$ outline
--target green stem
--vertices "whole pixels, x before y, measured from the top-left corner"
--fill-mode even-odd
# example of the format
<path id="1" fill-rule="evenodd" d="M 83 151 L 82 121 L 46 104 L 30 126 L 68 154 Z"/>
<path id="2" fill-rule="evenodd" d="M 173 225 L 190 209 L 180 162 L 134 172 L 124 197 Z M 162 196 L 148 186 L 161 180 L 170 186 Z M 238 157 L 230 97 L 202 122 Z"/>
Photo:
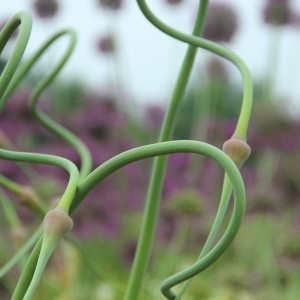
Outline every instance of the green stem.
<path id="1" fill-rule="evenodd" d="M 200 47 L 215 53 L 225 58 L 233 63 L 237 67 L 241 74 L 244 82 L 243 100 L 240 114 L 235 131 L 233 135 L 234 137 L 239 139 L 246 140 L 247 131 L 249 122 L 252 105 L 252 82 L 250 73 L 246 65 L 240 57 L 230 50 L 215 43 L 202 39 L 198 37 L 188 35 L 184 33 L 178 31 L 170 27 L 158 19 L 151 11 L 147 5 L 144 0 L 138 1 L 140 7 L 144 14 L 149 20 L 152 23 L 161 30 L 167 34 L 177 39 L 190 44 L 197 47 Z M 225 210 L 221 213 L 217 214 L 216 220 L 216 224 L 221 223 L 223 219 L 222 215 L 227 211 Z M 228 196 L 228 200 L 221 199 L 221 203 L 222 205 L 229 201 L 230 195 L 230 184 L 226 184 L 226 188 L 229 192 Z M 213 227 L 213 234 L 209 240 L 209 241 L 213 241 L 213 236 L 217 234 L 218 226 Z"/>
<path id="2" fill-rule="evenodd" d="M 162 291 L 168 299 L 174 299 L 175 295 L 168 290 L 173 286 L 174 282 L 177 284 L 179 279 L 189 279 L 191 275 L 199 272 L 206 268 L 216 259 L 222 254 L 229 245 L 237 232 L 243 217 L 244 209 L 244 190 L 243 183 L 237 168 L 229 157 L 222 151 L 211 145 L 195 141 L 171 141 L 139 147 L 122 153 L 107 161 L 96 169 L 79 184 L 75 198 L 70 209 L 71 214 L 74 211 L 84 198 L 96 185 L 118 169 L 132 162 L 143 159 L 155 156 L 183 152 L 189 152 L 201 154 L 208 156 L 218 161 L 225 170 L 228 175 L 235 192 L 235 201 L 239 201 L 235 206 L 234 212 L 230 223 L 228 229 L 217 245 L 211 250 L 215 255 L 208 254 L 192 267 L 192 273 L 189 271 L 183 275 L 172 277 L 171 281 L 167 280 L 163 285 Z M 228 169 L 229 164 L 235 171 Z M 171 294 L 173 298 L 169 298 Z"/>
<path id="3" fill-rule="evenodd" d="M 237 233 L 243 219 L 245 208 L 245 192 L 243 182 L 241 177 L 236 177 L 226 171 L 227 174 L 232 184 L 234 193 L 234 202 L 233 213 L 229 224 L 225 232 L 217 244 L 208 252 L 211 245 L 207 242 L 206 254 L 203 253 L 203 256 L 194 264 L 188 268 L 170 277 L 164 281 L 161 285 L 161 290 L 163 294 L 167 299 L 172 300 L 176 299 L 176 295 L 172 292 L 171 288 L 178 284 L 187 280 L 195 276 L 207 268 L 216 260 L 217 260 L 228 247 L 233 240 Z M 211 243 L 214 239 L 214 236 L 212 235 Z M 216 230 L 215 233 L 216 235 L 218 230 Z"/>
<path id="4" fill-rule="evenodd" d="M 158 212 L 167 163 L 167 157 L 157 157 L 154 161 L 146 199 L 145 210 L 139 236 L 137 248 L 132 268 L 126 293 L 124 299 L 128 300 L 137 299 L 140 292 L 141 288 L 148 264 L 154 238 L 154 234 L 157 222 Z M 160 134 L 159 141 L 160 142 L 171 140 L 174 128 L 175 119 L 181 99 L 183 98 L 195 59 L 197 48 L 193 46 L 189 45 L 177 80 L 173 94 L 170 101 Z M 198 12 L 193 32 L 194 35 L 200 35 L 202 31 L 208 2 L 207 0 L 201 2 L 199 6 Z M 143 6 L 143 1 L 137 1 L 139 6 Z"/>
<path id="5" fill-rule="evenodd" d="M 101 280 L 103 281 L 104 280 L 111 283 L 110 284 L 119 292 L 124 294 L 125 289 L 125 285 L 119 282 L 116 282 L 116 278 L 113 278 L 114 274 L 109 274 L 107 270 L 102 270 L 104 269 L 100 266 L 96 265 L 94 261 L 90 255 L 81 244 L 77 241 L 76 241 L 72 236 L 68 235 L 64 238 L 76 251 L 79 255 L 81 260 L 88 269 L 96 276 Z"/>
<path id="6" fill-rule="evenodd" d="M 79 178 L 79 173 L 77 167 L 70 161 L 64 158 L 59 157 L 52 155 L 34 153 L 20 152 L 11 151 L 0 149 L 0 158 L 8 160 L 16 161 L 21 162 L 30 162 L 35 163 L 46 164 L 61 167 L 68 171 L 69 175 L 70 175 L 69 182 L 61 199 L 57 207 L 58 207 L 66 211 L 68 211 L 74 196 Z"/>
<path id="7" fill-rule="evenodd" d="M 0 278 L 1 278 L 14 267 L 35 244 L 42 233 L 42 227 L 40 227 L 30 238 L 30 239 L 26 241 L 26 242 L 11 259 L 2 266 L 0 270 Z"/>
<path id="8" fill-rule="evenodd" d="M 0 175 L 0 185 L 1 185 L 7 189 L 11 191 L 15 194 L 18 195 L 20 195 L 22 191 L 22 186 L 6 177 L 2 175 Z"/>
<path id="9" fill-rule="evenodd" d="M 33 274 L 36 267 L 37 261 L 39 256 L 42 243 L 42 236 L 40 233 L 39 239 L 34 248 L 31 254 L 19 279 L 11 300 L 23 300 L 27 289 L 32 279 L 32 274 Z"/>
<path id="10" fill-rule="evenodd" d="M 45 236 L 45 234 L 44 233 L 41 248 L 37 262 L 33 275 L 32 279 L 28 287 L 24 296 L 23 300 L 31 300 L 37 288 L 44 271 L 45 268 L 49 260 L 49 259 L 56 247 L 58 242 L 55 236 L 50 238 Z"/>
<path id="11" fill-rule="evenodd" d="M 11 229 L 21 228 L 20 227 L 21 225 L 17 214 L 13 204 L 12 203 L 5 195 L 0 189 L 0 202 L 4 212 L 5 218 L 6 216 L 9 225 Z"/>
<path id="12" fill-rule="evenodd" d="M 15 194 L 21 198 L 22 198 L 22 194 L 27 192 L 26 191 L 27 187 L 25 187 L 11 180 L 4 176 L 0 175 L 0 185 L 1 185 L 11 191 Z M 35 213 L 40 216 L 43 216 L 47 210 L 45 205 L 41 202 L 39 198 L 36 194 L 32 193 L 31 195 L 31 199 L 30 203 L 27 203 L 27 207 L 33 211 Z"/>
<path id="13" fill-rule="evenodd" d="M 147 5 L 144 0 L 137 0 L 140 7 L 146 18 L 152 23 L 159 29 L 164 32 L 168 35 L 176 39 L 189 44 L 195 47 L 200 47 L 204 49 L 208 50 L 224 58 L 233 63 L 238 69 L 241 74 L 243 81 L 244 86 L 243 93 L 243 99 L 240 114 L 234 134 L 235 137 L 245 140 L 247 132 L 251 111 L 252 105 L 252 94 L 253 96 L 252 87 L 252 82 L 251 75 L 247 66 L 244 62 L 239 56 L 229 49 L 218 44 L 214 42 L 203 39 L 194 35 L 188 35 L 173 28 L 164 23 L 155 16 L 152 12 Z"/>
<path id="14" fill-rule="evenodd" d="M 211 145 L 196 141 L 171 141 L 169 142 L 165 142 L 143 146 L 126 151 L 112 158 L 97 168 L 82 181 L 78 185 L 74 199 L 71 204 L 69 211 L 71 215 L 84 199 L 90 191 L 102 181 L 114 172 L 127 165 L 133 162 L 147 158 L 174 153 L 178 153 L 185 152 L 201 154 L 210 157 L 218 162 L 222 168 L 224 168 L 230 179 L 234 188 L 237 192 L 241 200 L 233 214 L 233 220 L 230 224 L 229 227 L 231 234 L 221 239 L 221 246 L 214 250 L 214 254 L 209 256 L 209 260 L 205 259 L 206 267 L 208 262 L 212 263 L 212 258 L 217 259 L 230 243 L 238 229 L 243 215 L 243 203 L 244 195 L 240 190 L 244 191 L 243 183 L 239 172 L 237 168 L 230 158 L 221 150 Z M 21 296 L 12 300 L 22 299 L 27 288 L 30 274 L 29 273 L 33 274 L 34 269 L 31 265 L 36 265 L 41 245 L 41 240 L 32 253 L 30 259 L 30 263 L 24 271 L 21 276 L 19 285 L 20 287 L 16 293 Z M 201 268 L 203 262 L 201 260 Z M 23 288 L 23 292 L 19 291 Z"/>
<path id="15" fill-rule="evenodd" d="M 229 204 L 230 198 L 232 192 L 232 188 L 227 174 L 225 174 L 223 185 L 222 193 L 217 213 L 211 230 L 206 241 L 198 258 L 197 261 L 199 261 L 207 254 L 208 254 L 214 243 L 219 232 Z M 192 281 L 192 279 L 188 279 L 190 280 L 186 281 L 180 290 L 175 299 L 176 300 L 180 300 L 184 294 L 186 292 Z"/>
<path id="16" fill-rule="evenodd" d="M 20 12 L 14 16 L 7 22 L 3 28 L 0 33 L 0 54 L 7 43 L 9 39 L 15 30 L 20 26 L 19 32 L 15 46 L 14 50 L 5 67 L 0 77 L 0 106 L 2 97 L 6 90 L 18 67 L 24 53 L 30 36 L 32 25 L 32 19 L 29 13 L 25 12 Z"/>
<path id="17" fill-rule="evenodd" d="M 37 106 L 41 94 L 50 84 L 55 79 L 70 57 L 74 49 L 76 42 L 76 35 L 74 31 L 69 29 L 65 29 L 58 32 L 49 38 L 24 64 L 20 66 L 6 90 L 0 102 L 0 111 L 4 106 L 10 96 L 21 81 L 28 73 L 32 67 L 37 61 L 52 44 L 61 37 L 65 35 L 69 35 L 70 39 L 67 49 L 64 54 L 49 74 L 46 75 L 37 85 L 33 90 L 30 100 L 30 108 L 32 113 L 42 125 L 52 132 L 57 135 L 71 145 L 78 153 L 81 160 L 80 177 L 83 178 L 91 171 L 91 156 L 89 151 L 82 141 L 74 134 L 44 114 Z"/>

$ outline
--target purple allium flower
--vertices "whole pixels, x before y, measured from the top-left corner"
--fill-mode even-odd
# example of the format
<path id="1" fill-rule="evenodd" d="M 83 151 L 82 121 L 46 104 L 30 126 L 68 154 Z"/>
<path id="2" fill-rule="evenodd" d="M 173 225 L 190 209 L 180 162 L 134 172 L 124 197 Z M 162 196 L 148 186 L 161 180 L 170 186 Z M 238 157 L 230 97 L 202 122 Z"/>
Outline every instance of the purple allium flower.
<path id="1" fill-rule="evenodd" d="M 289 0 L 267 0 L 266 4 L 263 10 L 263 17 L 265 22 L 272 25 L 279 26 L 283 25 L 292 24 L 291 23 L 293 19 L 293 13 L 290 4 L 291 4 Z"/>
<path id="2" fill-rule="evenodd" d="M 222 60 L 216 58 L 212 58 L 210 59 L 209 59 L 206 65 L 206 70 L 209 77 L 209 78 L 214 79 L 221 79 L 223 80 L 227 78 L 228 77 L 228 73 L 225 65 Z"/>
<path id="3" fill-rule="evenodd" d="M 123 1 L 124 0 L 99 0 L 100 5 L 104 8 L 107 9 L 114 10 L 118 10 L 122 7 Z"/>
<path id="4" fill-rule="evenodd" d="M 115 50 L 115 43 L 114 39 L 112 35 L 107 35 L 100 37 L 98 41 L 97 42 L 97 47 L 98 51 L 104 54 L 112 54 Z"/>
<path id="5" fill-rule="evenodd" d="M 35 0 L 34 3 L 34 8 L 37 15 L 41 18 L 50 18 L 56 15 L 58 11 L 59 7 L 58 2 L 55 0 Z"/>
<path id="6" fill-rule="evenodd" d="M 182 0 L 165 0 L 165 3 L 171 5 L 177 5 L 182 3 L 184 1 Z"/>
<path id="7" fill-rule="evenodd" d="M 76 129 L 83 130 L 87 131 L 92 136 L 97 139 L 101 139 L 104 140 L 110 136 L 110 132 L 114 129 L 121 129 L 124 124 L 124 120 L 123 116 L 119 110 L 116 105 L 116 101 L 108 96 L 95 96 L 91 95 L 93 96 L 88 97 L 86 104 L 77 114 L 72 116 L 72 119 L 75 123 Z"/>
<path id="8" fill-rule="evenodd" d="M 230 4 L 221 2 L 214 2 L 209 5 L 203 34 L 204 38 L 218 42 L 230 42 L 238 28 L 238 17 L 236 12 Z"/>
<path id="9" fill-rule="evenodd" d="M 283 108 L 268 105 L 268 107 L 264 107 L 263 105 L 257 105 L 256 109 L 253 114 L 254 114 L 256 122 L 250 125 L 249 130 L 249 143 L 254 149 L 258 150 L 268 150 L 272 149 L 277 152 L 286 153 L 292 154 L 300 151 L 300 137 L 299 132 L 300 126 L 300 122 L 292 119 L 287 115 L 283 113 Z"/>

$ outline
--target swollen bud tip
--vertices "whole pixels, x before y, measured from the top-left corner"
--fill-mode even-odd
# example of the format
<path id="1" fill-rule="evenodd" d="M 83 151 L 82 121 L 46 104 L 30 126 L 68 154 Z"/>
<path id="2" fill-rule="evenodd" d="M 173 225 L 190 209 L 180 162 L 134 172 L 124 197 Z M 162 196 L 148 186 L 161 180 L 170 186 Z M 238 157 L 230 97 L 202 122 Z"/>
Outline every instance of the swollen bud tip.
<path id="1" fill-rule="evenodd" d="M 46 215 L 44 219 L 44 230 L 45 236 L 51 236 L 59 239 L 60 238 L 67 232 L 71 230 L 73 225 L 73 222 L 71 218 L 66 212 L 61 209 L 57 208 L 54 209 L 49 211 Z"/>
<path id="2" fill-rule="evenodd" d="M 251 150 L 250 146 L 244 141 L 240 139 L 234 138 L 232 138 L 228 140 L 223 144 L 223 150 L 233 161 L 238 167 L 241 167 L 245 162 L 248 158 L 250 156 Z"/>

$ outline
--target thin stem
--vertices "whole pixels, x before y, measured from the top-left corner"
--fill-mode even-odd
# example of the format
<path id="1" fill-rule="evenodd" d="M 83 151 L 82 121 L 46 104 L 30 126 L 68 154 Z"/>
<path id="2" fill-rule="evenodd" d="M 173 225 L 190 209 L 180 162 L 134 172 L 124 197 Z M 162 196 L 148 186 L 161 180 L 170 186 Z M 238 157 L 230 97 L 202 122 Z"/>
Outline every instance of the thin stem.
<path id="1" fill-rule="evenodd" d="M 26 203 L 22 203 L 20 204 L 24 204 L 35 213 L 40 216 L 43 216 L 47 210 L 45 205 L 40 201 L 39 197 L 35 194 L 33 190 L 29 190 L 33 192 L 29 194 L 28 191 L 29 191 L 28 187 L 23 186 L 15 182 L 4 176 L 0 175 L 0 185 L 1 185 L 12 192 L 20 198 L 25 197 L 30 197 L 30 199 L 26 198 Z"/>
<path id="2" fill-rule="evenodd" d="M 234 136 L 241 139 L 246 139 L 246 136 L 251 112 L 252 104 L 252 82 L 251 75 L 247 66 L 244 62 L 239 56 L 229 49 L 211 41 L 206 40 L 201 38 L 194 35 L 189 35 L 179 31 L 169 26 L 156 17 L 146 4 L 145 0 L 137 0 L 140 7 L 146 18 L 159 29 L 164 32 L 168 35 L 176 39 L 189 44 L 195 47 L 199 47 L 210 51 L 226 59 L 234 64 L 238 69 L 241 74 L 244 84 L 242 105 Z"/>
<path id="3" fill-rule="evenodd" d="M 148 145 L 129 150 L 118 155 L 107 161 L 96 169 L 79 184 L 75 198 L 70 209 L 71 214 L 77 207 L 88 193 L 100 182 L 115 171 L 128 164 L 135 161 L 155 156 L 183 152 L 189 152 L 201 154 L 208 156 L 216 160 L 225 170 L 228 175 L 235 192 L 235 201 L 239 201 L 235 206 L 234 212 L 230 223 L 228 229 L 217 245 L 204 257 L 199 261 L 189 270 L 179 275 L 165 281 L 162 286 L 162 293 L 169 299 L 174 299 L 175 295 L 168 290 L 180 280 L 186 280 L 198 273 L 209 266 L 216 259 L 222 254 L 229 245 L 237 232 L 244 214 L 244 188 L 243 183 L 237 168 L 232 161 L 224 152 L 213 146 L 201 142 L 193 141 L 172 141 Z M 228 170 L 229 164 L 232 169 Z M 229 192 L 225 190 L 225 195 Z M 224 195 L 222 199 L 227 199 Z M 169 298 L 171 294 L 173 298 Z M 214 255 L 210 254 L 213 251 Z M 224 207 L 222 211 L 227 208 Z"/>
<path id="4" fill-rule="evenodd" d="M 20 12 L 12 17 L 4 26 L 0 33 L 0 55 L 7 42 L 15 30 L 19 27 L 19 31 L 16 43 L 14 50 L 5 67 L 0 77 L 0 106 L 1 104 L 1 99 L 7 88 L 18 67 L 24 53 L 30 36 L 32 25 L 32 19 L 29 13 L 25 12 Z M 1 107 L 0 110 L 1 113 Z"/>
<path id="5" fill-rule="evenodd" d="M 18 195 L 20 195 L 22 191 L 22 186 L 6 177 L 2 175 L 0 175 L 0 185 L 1 185 L 7 189 L 11 191 L 15 194 Z"/>
<path id="6" fill-rule="evenodd" d="M 11 202 L 0 189 L 0 201 L 4 214 L 7 219 L 9 225 L 11 229 L 21 228 L 20 227 L 21 225 L 17 214 L 13 204 Z"/>
<path id="7" fill-rule="evenodd" d="M 2 266 L 0 270 L 0 278 L 1 278 L 14 267 L 35 244 L 42 233 L 42 225 L 26 242 L 11 259 Z"/>
<path id="8" fill-rule="evenodd" d="M 198 258 L 197 261 L 199 261 L 207 254 L 208 254 L 214 243 L 219 232 L 229 204 L 230 198 L 232 192 L 232 188 L 230 182 L 230 180 L 227 174 L 225 174 L 220 202 L 216 216 L 211 230 L 206 241 Z M 192 281 L 192 277 L 191 279 L 187 280 L 182 287 L 176 297 L 175 300 L 180 300 L 184 294 L 186 292 Z"/>
<path id="9" fill-rule="evenodd" d="M 193 36 L 188 35 L 170 27 L 156 17 L 149 8 L 144 0 L 138 1 L 140 7 L 144 14 L 149 20 L 152 23 L 158 28 L 167 34 L 177 39 L 190 44 L 191 45 L 203 48 L 213 52 L 225 58 L 233 63 L 237 67 L 241 74 L 244 82 L 243 100 L 240 114 L 235 131 L 233 135 L 236 138 L 246 140 L 247 131 L 252 105 L 252 82 L 250 73 L 246 65 L 240 57 L 230 50 L 215 43 Z M 213 242 L 221 224 L 228 205 L 228 202 L 230 198 L 230 192 L 231 190 L 230 183 L 224 183 L 223 188 L 226 190 L 222 192 L 225 194 L 229 191 L 228 200 L 224 198 L 221 199 L 221 206 L 216 217 L 215 225 L 208 240 L 207 248 Z M 188 282 L 184 289 L 187 290 Z M 226 209 L 223 211 L 223 204 Z M 183 296 L 184 290 L 182 294 Z"/>
<path id="10" fill-rule="evenodd" d="M 32 279 L 32 274 L 33 274 L 36 267 L 36 264 L 39 256 L 42 243 L 42 235 L 40 235 L 38 241 L 35 246 L 31 254 L 19 279 L 11 300 L 23 300 L 25 294 L 28 287 L 29 286 Z"/>
<path id="11" fill-rule="evenodd" d="M 185 152 L 196 153 L 208 156 L 217 161 L 225 170 L 231 180 L 234 187 L 237 185 L 241 185 L 240 189 L 243 189 L 243 183 L 241 177 L 237 168 L 229 157 L 222 151 L 211 145 L 196 141 L 171 141 L 161 143 L 153 144 L 132 149 L 118 155 L 107 161 L 96 169 L 90 174 L 79 184 L 75 195 L 74 200 L 71 204 L 69 212 L 72 214 L 90 191 L 98 184 L 114 172 L 126 165 L 133 162 L 154 156 Z M 36 265 L 41 245 L 41 241 L 33 251 L 30 258 L 30 263 L 23 273 L 20 279 L 20 284 L 23 288 L 23 297 L 26 289 L 25 287 L 28 282 L 28 272 L 33 272 L 32 264 Z M 243 215 L 240 204 L 236 211 L 233 216 L 235 219 L 230 226 L 233 233 L 235 232 L 234 227 L 239 225 Z M 229 244 L 225 238 L 225 243 L 223 241 L 221 250 L 224 250 Z M 214 253 L 216 255 L 220 255 L 220 249 Z M 229 238 L 234 238 L 231 234 Z M 18 289 L 17 294 L 21 293 Z M 16 299 L 22 299 L 21 297 Z"/>
<path id="12" fill-rule="evenodd" d="M 23 300 L 31 300 L 37 288 L 44 271 L 45 268 L 48 262 L 50 257 L 55 249 L 57 245 L 57 243 L 56 239 L 48 239 L 44 233 L 41 248 L 37 262 L 33 275 L 32 279 L 28 287 L 24 296 Z"/>
<path id="13" fill-rule="evenodd" d="M 124 299 L 128 300 L 137 299 L 140 292 L 141 288 L 148 264 L 154 238 L 158 215 L 158 212 L 167 163 L 167 157 L 159 157 L 154 160 L 150 181 L 146 198 L 145 210 L 142 223 L 132 269 L 130 275 L 127 290 Z M 189 45 L 176 83 L 175 88 L 168 107 L 163 123 L 159 138 L 159 142 L 167 141 L 171 139 L 173 133 L 176 115 L 181 101 L 184 95 L 194 62 L 197 50 L 196 47 Z M 199 6 L 195 25 L 193 30 L 193 34 L 199 36 L 202 32 L 203 26 L 208 3 L 208 0 L 203 0 Z M 143 1 L 136 1 L 142 10 Z"/>
<path id="14" fill-rule="evenodd" d="M 37 85 L 33 90 L 30 100 L 30 109 L 32 113 L 42 125 L 52 132 L 57 135 L 71 145 L 78 153 L 81 160 L 80 177 L 83 178 L 91 171 L 91 156 L 89 151 L 82 141 L 77 136 L 67 129 L 50 118 L 40 110 L 37 106 L 41 94 L 53 81 L 69 59 L 73 51 L 76 44 L 76 35 L 74 31 L 70 29 L 66 29 L 58 32 L 49 38 L 24 64 L 20 66 L 9 85 L 0 102 L 0 111 L 2 109 L 14 90 L 21 81 L 28 73 L 32 67 L 37 61 L 54 42 L 65 35 L 69 35 L 69 44 L 64 54 L 49 74 L 46 75 Z"/>
<path id="15" fill-rule="evenodd" d="M 245 208 L 245 192 L 243 183 L 242 178 L 238 176 L 236 177 L 226 171 L 231 182 L 233 187 L 234 195 L 234 202 L 233 213 L 229 224 L 225 232 L 222 237 L 216 245 L 205 255 L 194 264 L 188 268 L 170 277 L 163 282 L 161 286 L 161 290 L 163 294 L 167 299 L 172 300 L 176 299 L 176 295 L 172 292 L 171 288 L 178 284 L 187 280 L 193 277 L 201 272 L 207 268 L 216 260 L 220 257 L 230 244 L 233 240 L 237 233 L 243 219 Z"/>
<path id="16" fill-rule="evenodd" d="M 79 173 L 77 167 L 70 161 L 64 158 L 59 157 L 52 155 L 24 152 L 19 152 L 11 151 L 0 149 L 0 158 L 8 160 L 16 161 L 21 162 L 28 162 L 44 164 L 52 165 L 63 168 L 68 171 L 70 176 L 68 184 L 62 197 L 57 207 L 61 208 L 67 212 L 68 211 L 74 196 L 79 178 Z"/>

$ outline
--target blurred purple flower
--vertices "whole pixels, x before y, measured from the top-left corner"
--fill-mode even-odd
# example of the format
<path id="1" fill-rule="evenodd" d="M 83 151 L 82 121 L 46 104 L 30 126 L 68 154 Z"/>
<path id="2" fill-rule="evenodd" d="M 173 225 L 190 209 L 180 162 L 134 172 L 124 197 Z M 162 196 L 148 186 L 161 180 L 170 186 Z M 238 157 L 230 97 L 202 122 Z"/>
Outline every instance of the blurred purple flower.
<path id="1" fill-rule="evenodd" d="M 28 108 L 27 104 L 29 95 L 29 91 L 24 89 L 17 92 L 13 94 L 7 103 L 1 115 L 0 122 L 0 126 L 2 134 L 6 137 L 9 143 L 9 148 L 25 151 L 29 151 L 35 144 L 42 132 L 41 127 L 37 121 L 33 118 Z M 1 169 L 3 173 L 8 176 L 12 179 L 17 180 L 21 182 L 23 177 L 20 175 L 23 175 L 18 166 L 14 163 L 1 160 L 0 163 Z"/>
<path id="2" fill-rule="evenodd" d="M 118 10 L 122 7 L 123 1 L 124 0 L 99 0 L 100 5 L 104 8 L 107 9 L 114 10 Z"/>
<path id="3" fill-rule="evenodd" d="M 209 78 L 213 79 L 226 80 L 227 77 L 228 79 L 228 72 L 226 68 L 226 66 L 223 62 L 223 61 L 217 58 L 212 58 L 208 60 L 206 64 L 206 71 Z"/>
<path id="4" fill-rule="evenodd" d="M 284 25 L 291 24 L 294 18 L 293 13 L 291 6 L 291 4 L 289 0 L 267 0 L 265 6 L 263 10 L 263 18 L 266 23 L 271 25 L 280 26 Z"/>
<path id="5" fill-rule="evenodd" d="M 117 107 L 115 100 L 111 99 L 108 97 L 90 96 L 87 100 L 84 106 L 75 115 L 73 115 L 71 120 L 76 127 L 76 131 L 86 131 L 92 136 L 97 139 L 102 140 L 100 139 L 106 140 L 109 136 L 112 131 L 117 129 L 121 129 L 124 124 L 124 117 Z"/>
<path id="6" fill-rule="evenodd" d="M 204 38 L 218 42 L 230 42 L 232 39 L 238 28 L 238 17 L 236 12 L 230 4 L 222 2 L 214 2 L 209 5 L 203 34 Z"/>
<path id="7" fill-rule="evenodd" d="M 299 132 L 300 128 L 300 121 L 290 119 L 289 116 L 282 113 L 279 108 L 269 107 L 266 109 L 263 107 L 259 107 L 261 108 L 254 113 L 256 122 L 251 124 L 249 128 L 249 143 L 253 149 L 257 151 L 274 149 L 272 150 L 283 153 L 287 153 L 292 154 L 300 151 L 300 136 Z"/>
<path id="8" fill-rule="evenodd" d="M 165 0 L 165 3 L 171 5 L 177 5 L 182 3 L 184 1 L 182 0 Z"/>
<path id="9" fill-rule="evenodd" d="M 102 36 L 98 39 L 97 43 L 97 47 L 98 51 L 104 54 L 110 54 L 114 53 L 115 49 L 115 42 L 113 36 L 108 34 L 109 35 Z"/>
<path id="10" fill-rule="evenodd" d="M 34 8 L 37 15 L 41 18 L 50 18 L 56 15 L 58 11 L 59 7 L 57 0 L 35 0 L 34 3 Z"/>

